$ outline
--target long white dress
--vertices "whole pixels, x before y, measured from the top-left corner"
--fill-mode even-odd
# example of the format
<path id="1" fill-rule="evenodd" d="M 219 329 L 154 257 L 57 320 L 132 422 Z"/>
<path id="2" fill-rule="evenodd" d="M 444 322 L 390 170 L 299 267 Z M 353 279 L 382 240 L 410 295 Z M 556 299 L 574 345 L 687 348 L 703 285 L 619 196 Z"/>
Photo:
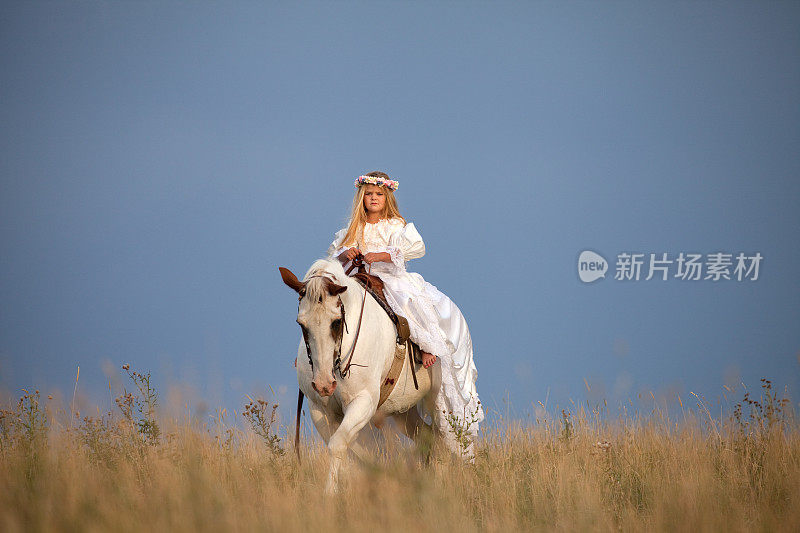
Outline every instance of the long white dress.
<path id="1" fill-rule="evenodd" d="M 366 223 L 363 232 L 363 241 L 357 246 L 363 252 L 389 252 L 392 262 L 376 262 L 371 264 L 371 273 L 379 276 L 384 283 L 384 290 L 388 303 L 394 312 L 407 318 L 410 326 L 411 339 L 423 350 L 437 356 L 442 372 L 442 384 L 435 403 L 434 425 L 440 430 L 449 446 L 456 452 L 461 451 L 446 417 L 458 416 L 462 423 L 477 420 L 467 428 L 473 442 L 484 416 L 475 385 L 477 370 L 473 360 L 472 342 L 466 322 L 458 307 L 445 295 L 418 274 L 406 270 L 406 261 L 424 256 L 425 245 L 413 223 L 405 223 L 399 218 L 381 220 L 374 224 Z M 345 228 L 337 232 L 328 250 L 329 259 L 337 258 L 349 246 L 341 246 L 346 232 Z M 471 444 L 466 451 L 472 455 Z"/>

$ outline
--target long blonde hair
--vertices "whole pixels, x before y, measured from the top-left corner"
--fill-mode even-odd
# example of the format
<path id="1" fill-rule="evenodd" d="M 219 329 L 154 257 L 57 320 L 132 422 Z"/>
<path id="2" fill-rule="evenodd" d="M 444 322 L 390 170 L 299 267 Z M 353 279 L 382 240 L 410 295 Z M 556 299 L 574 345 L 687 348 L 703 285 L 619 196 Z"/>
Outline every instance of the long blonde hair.
<path id="1" fill-rule="evenodd" d="M 363 228 L 366 222 L 366 210 L 364 207 L 364 202 L 365 186 L 360 186 L 355 193 L 348 229 L 342 242 L 341 246 L 357 245 L 363 236 Z M 406 222 L 400 213 L 395 196 L 393 191 L 383 186 L 385 197 L 385 202 L 383 210 L 380 215 L 380 219 L 387 219 L 398 218 Z M 369 176 L 381 177 L 385 179 L 390 179 L 388 175 L 382 172 L 374 171 L 364 175 Z"/>

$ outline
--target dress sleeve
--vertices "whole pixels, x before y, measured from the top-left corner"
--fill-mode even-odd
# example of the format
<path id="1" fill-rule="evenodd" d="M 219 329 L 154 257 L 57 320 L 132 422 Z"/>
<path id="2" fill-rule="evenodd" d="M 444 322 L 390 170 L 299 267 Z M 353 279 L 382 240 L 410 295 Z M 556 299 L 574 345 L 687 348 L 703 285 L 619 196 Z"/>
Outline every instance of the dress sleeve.
<path id="1" fill-rule="evenodd" d="M 421 236 L 416 229 L 413 223 L 409 223 L 404 226 L 401 226 L 390 236 L 387 251 L 390 255 L 394 266 L 399 270 L 405 271 L 405 262 L 409 260 L 423 257 L 425 253 L 425 246 Z"/>
<path id="2" fill-rule="evenodd" d="M 336 233 L 333 241 L 328 249 L 328 259 L 335 259 L 348 247 L 342 246 L 342 242 L 346 234 L 347 228 L 343 228 Z"/>

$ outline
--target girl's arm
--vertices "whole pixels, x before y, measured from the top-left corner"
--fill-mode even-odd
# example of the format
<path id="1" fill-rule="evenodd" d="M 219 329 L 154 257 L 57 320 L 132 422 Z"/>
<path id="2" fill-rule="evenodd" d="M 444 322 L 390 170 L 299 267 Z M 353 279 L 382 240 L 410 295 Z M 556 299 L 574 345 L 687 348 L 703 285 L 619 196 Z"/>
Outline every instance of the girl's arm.
<path id="1" fill-rule="evenodd" d="M 387 252 L 371 252 L 364 255 L 364 261 L 369 264 L 376 262 L 383 262 L 392 263 L 391 255 Z"/>
<path id="2" fill-rule="evenodd" d="M 407 223 L 400 231 L 393 235 L 390 241 L 390 246 L 396 246 L 403 261 L 407 261 L 420 258 L 425 255 L 425 245 L 421 236 L 413 223 Z"/>
<path id="3" fill-rule="evenodd" d="M 390 236 L 388 245 L 385 252 L 379 252 L 369 253 L 365 255 L 365 261 L 369 263 L 380 262 L 386 262 L 394 265 L 398 271 L 405 271 L 405 262 L 409 260 L 422 257 L 425 253 L 425 247 L 423 241 L 412 222 L 405 225 L 401 226 Z"/>

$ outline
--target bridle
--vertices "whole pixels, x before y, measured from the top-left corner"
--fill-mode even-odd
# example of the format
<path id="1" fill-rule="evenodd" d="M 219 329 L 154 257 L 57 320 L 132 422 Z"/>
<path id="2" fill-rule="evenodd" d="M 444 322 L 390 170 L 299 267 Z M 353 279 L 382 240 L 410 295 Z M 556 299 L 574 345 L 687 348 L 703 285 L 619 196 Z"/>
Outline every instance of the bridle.
<path id="1" fill-rule="evenodd" d="M 343 338 L 343 330 L 349 333 L 346 320 L 345 307 L 340 296 L 338 296 L 337 306 L 341 309 L 341 325 L 338 330 L 335 340 L 333 371 L 334 376 L 338 372 L 339 376 L 343 379 L 349 375 L 351 366 L 367 367 L 367 365 L 356 364 L 352 362 L 362 323 L 366 297 L 368 291 L 365 288 L 361 304 L 361 308 L 354 338 L 351 346 L 345 358 L 346 362 L 343 369 L 342 364 L 341 350 Z M 301 327 L 302 331 L 310 367 L 313 369 L 313 365 L 306 327 Z M 360 255 L 352 260 L 353 264 L 347 274 L 356 266 L 363 270 L 362 256 Z M 323 275 L 313 275 L 306 279 L 317 278 L 322 278 L 327 280 L 332 283 L 336 283 L 330 277 Z M 299 301 L 303 299 L 305 293 L 300 295 Z M 371 269 L 371 264 L 367 268 L 368 273 Z"/>

